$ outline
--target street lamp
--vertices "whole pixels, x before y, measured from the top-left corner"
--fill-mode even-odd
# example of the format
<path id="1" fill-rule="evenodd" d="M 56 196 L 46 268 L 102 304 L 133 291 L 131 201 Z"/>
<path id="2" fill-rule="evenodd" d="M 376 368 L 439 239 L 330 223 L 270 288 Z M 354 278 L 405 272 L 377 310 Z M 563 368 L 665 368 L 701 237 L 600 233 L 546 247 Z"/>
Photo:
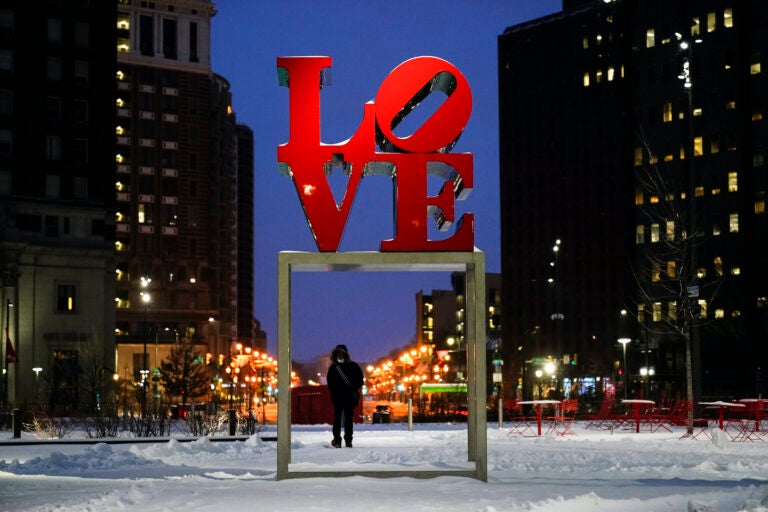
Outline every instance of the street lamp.
<path id="1" fill-rule="evenodd" d="M 147 338 L 149 334 L 148 329 L 148 306 L 151 300 L 150 294 L 146 290 L 152 279 L 142 275 L 140 285 L 142 289 L 140 293 L 142 302 L 144 303 L 144 311 L 143 348 L 142 367 L 140 371 L 142 378 L 141 382 L 142 388 L 142 417 L 146 417 L 147 399 L 147 389 L 148 383 L 147 376 L 148 372 Z"/>
<path id="2" fill-rule="evenodd" d="M 631 338 L 623 337 L 616 340 L 622 345 L 623 353 L 623 360 L 624 384 L 624 399 L 627 399 L 627 391 L 628 383 L 627 368 L 626 349 L 626 345 L 631 342 Z"/>

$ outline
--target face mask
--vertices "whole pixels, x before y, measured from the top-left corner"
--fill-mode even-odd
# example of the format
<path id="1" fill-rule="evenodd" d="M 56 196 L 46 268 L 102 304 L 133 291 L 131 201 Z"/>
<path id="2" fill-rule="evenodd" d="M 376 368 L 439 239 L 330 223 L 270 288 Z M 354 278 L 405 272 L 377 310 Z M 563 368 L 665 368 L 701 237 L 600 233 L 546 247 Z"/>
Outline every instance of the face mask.
<path id="1" fill-rule="evenodd" d="M 338 358 L 337 361 L 339 363 L 344 363 L 345 361 L 345 359 L 343 358 Z"/>

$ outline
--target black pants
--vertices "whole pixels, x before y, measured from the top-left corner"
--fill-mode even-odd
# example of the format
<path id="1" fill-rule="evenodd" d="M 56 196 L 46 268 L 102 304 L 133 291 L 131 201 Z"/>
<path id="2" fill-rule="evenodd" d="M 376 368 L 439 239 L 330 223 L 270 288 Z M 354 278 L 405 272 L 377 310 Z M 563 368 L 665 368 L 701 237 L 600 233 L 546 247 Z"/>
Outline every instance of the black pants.
<path id="1" fill-rule="evenodd" d="M 354 410 L 357 404 L 355 403 L 333 403 L 334 410 L 333 427 L 332 431 L 334 440 L 341 442 L 341 433 L 342 419 L 343 417 L 344 433 L 344 439 L 346 443 L 351 443 L 353 436 L 353 428 Z"/>

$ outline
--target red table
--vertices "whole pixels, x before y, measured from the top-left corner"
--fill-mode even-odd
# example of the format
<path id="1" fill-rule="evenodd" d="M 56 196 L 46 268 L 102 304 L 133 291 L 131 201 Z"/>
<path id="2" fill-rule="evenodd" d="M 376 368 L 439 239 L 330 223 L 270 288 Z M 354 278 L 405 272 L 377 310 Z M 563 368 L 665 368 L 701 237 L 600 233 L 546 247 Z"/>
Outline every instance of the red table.
<path id="1" fill-rule="evenodd" d="M 533 400 L 529 401 L 521 401 L 517 404 L 531 404 L 536 406 L 537 428 L 538 435 L 541 436 L 542 434 L 542 406 L 549 404 L 560 404 L 560 400 Z"/>
<path id="2" fill-rule="evenodd" d="M 747 407 L 741 403 L 732 402 L 716 401 L 714 402 L 699 402 L 700 405 L 719 408 L 719 423 L 718 425 L 721 430 L 725 430 L 723 425 L 724 421 L 724 411 L 726 407 L 739 407 L 743 408 Z"/>
<path id="3" fill-rule="evenodd" d="M 762 416 L 765 404 L 768 404 L 768 399 L 760 398 L 746 398 L 744 399 L 739 399 L 738 402 L 748 405 L 752 406 L 755 417 L 755 431 L 760 433 L 760 424 L 762 420 Z"/>
<path id="4" fill-rule="evenodd" d="M 627 404 L 632 404 L 634 411 L 634 416 L 636 424 L 636 433 L 639 433 L 640 429 L 641 416 L 641 408 L 643 405 L 650 406 L 656 405 L 653 400 L 639 399 L 626 399 L 621 402 Z"/>

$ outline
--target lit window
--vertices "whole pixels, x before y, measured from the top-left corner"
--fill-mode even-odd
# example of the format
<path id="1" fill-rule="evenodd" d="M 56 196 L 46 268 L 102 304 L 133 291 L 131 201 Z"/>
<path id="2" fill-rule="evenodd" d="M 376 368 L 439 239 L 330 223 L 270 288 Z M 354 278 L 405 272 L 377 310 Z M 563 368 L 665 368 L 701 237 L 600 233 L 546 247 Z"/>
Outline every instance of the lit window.
<path id="1" fill-rule="evenodd" d="M 650 28 L 652 29 L 647 29 L 646 34 L 646 48 L 654 47 L 655 45 L 655 29 Z"/>
<path id="2" fill-rule="evenodd" d="M 677 301 L 672 301 L 668 303 L 668 315 L 669 319 L 673 321 L 677 319 Z"/>
<path id="3" fill-rule="evenodd" d="M 721 189 L 719 188 L 713 188 L 711 192 L 712 195 L 719 195 L 721 193 Z"/>
<path id="4" fill-rule="evenodd" d="M 588 49 L 589 47 L 589 40 L 588 36 L 584 36 L 582 40 L 582 45 L 583 49 Z"/>
<path id="5" fill-rule="evenodd" d="M 715 223 L 712 227 L 712 232 L 713 236 L 718 236 L 721 234 L 721 230 L 719 224 Z"/>
<path id="6" fill-rule="evenodd" d="M 693 17 L 692 19 L 691 34 L 692 36 L 696 36 L 700 35 L 701 29 L 700 23 L 700 19 L 697 17 Z"/>
<path id="7" fill-rule="evenodd" d="M 723 24 L 725 28 L 732 28 L 733 26 L 733 15 L 732 8 L 725 8 L 723 11 Z"/>
<path id="8" fill-rule="evenodd" d="M 738 174 L 735 170 L 728 173 L 728 192 L 738 192 Z"/>
<path id="9" fill-rule="evenodd" d="M 665 163 L 666 162 L 672 162 L 674 159 L 674 155 L 672 154 L 666 154 L 663 159 Z"/>
<path id="10" fill-rule="evenodd" d="M 663 122 L 670 122 L 673 120 L 673 116 L 672 103 L 670 102 L 665 102 L 663 105 Z"/>
<path id="11" fill-rule="evenodd" d="M 715 12 L 711 12 L 707 14 L 707 32 L 712 32 L 716 29 L 716 25 L 717 17 Z"/>
<path id="12" fill-rule="evenodd" d="M 658 204 L 659 202 L 659 196 L 655 195 L 651 195 L 649 198 L 649 203 L 652 204 Z"/>
<path id="13" fill-rule="evenodd" d="M 707 318 L 707 301 L 703 299 L 699 299 L 698 301 L 699 311 L 699 317 L 703 319 Z"/>
<path id="14" fill-rule="evenodd" d="M 62 313 L 72 313 L 76 311 L 76 289 L 74 285 L 67 285 L 59 284 L 57 287 L 57 297 L 56 302 L 57 308 L 57 312 Z"/>
<path id="15" fill-rule="evenodd" d="M 739 276 L 740 274 L 740 267 L 733 267 L 731 270 L 731 275 L 735 276 Z"/>
<path id="16" fill-rule="evenodd" d="M 117 107 L 121 108 L 124 107 L 125 103 L 123 99 L 122 98 L 118 98 L 117 97 L 116 102 Z"/>
<path id="17" fill-rule="evenodd" d="M 699 136 L 694 138 L 693 152 L 694 156 L 702 156 L 703 154 L 703 137 Z"/>
<path id="18" fill-rule="evenodd" d="M 739 217 L 738 213 L 733 213 L 729 214 L 729 232 L 734 233 L 738 233 L 739 231 Z"/>
<path id="19" fill-rule="evenodd" d="M 668 278 L 675 278 L 676 276 L 676 262 L 674 261 L 668 261 L 667 264 L 667 270 L 666 270 Z"/>
<path id="20" fill-rule="evenodd" d="M 659 281 L 661 276 L 661 272 L 659 267 L 657 263 L 654 262 L 652 265 L 651 272 L 651 281 L 653 282 L 657 282 Z"/>
<path id="21" fill-rule="evenodd" d="M 750 75 L 756 75 L 761 73 L 761 55 L 759 52 L 751 53 L 750 60 Z"/>
<path id="22" fill-rule="evenodd" d="M 704 197 L 705 193 L 705 190 L 703 186 L 697 186 L 694 191 L 695 193 L 695 197 Z"/>
<path id="23" fill-rule="evenodd" d="M 768 297 L 762 296 L 764 297 L 758 297 L 757 300 L 757 308 L 759 309 L 766 308 L 768 305 Z"/>
<path id="24" fill-rule="evenodd" d="M 643 225 L 637 225 L 636 228 L 636 244 L 640 245 L 645 243 L 645 230 Z"/>
<path id="25" fill-rule="evenodd" d="M 130 43 L 128 39 L 126 39 L 118 38 L 117 43 L 117 51 L 123 53 L 129 53 L 130 51 Z"/>
<path id="26" fill-rule="evenodd" d="M 675 222 L 673 221 L 667 221 L 666 224 L 666 237 L 668 241 L 673 241 L 675 238 Z"/>
<path id="27" fill-rule="evenodd" d="M 660 228 L 658 223 L 653 223 L 655 224 L 651 224 L 651 243 L 655 243 L 659 242 L 660 238 Z"/>
<path id="28" fill-rule="evenodd" d="M 736 108 L 736 102 L 732 100 L 727 102 L 726 103 L 726 110 L 732 110 Z"/>
<path id="29" fill-rule="evenodd" d="M 759 198 L 755 200 L 754 207 L 754 213 L 757 214 L 764 214 L 766 211 L 765 201 L 763 197 L 759 197 Z"/>
<path id="30" fill-rule="evenodd" d="M 723 267 L 722 258 L 720 257 L 715 257 L 713 261 L 715 275 L 719 277 L 723 277 Z"/>
<path id="31" fill-rule="evenodd" d="M 694 107 L 692 113 L 694 117 L 698 117 L 702 115 L 703 111 L 704 110 L 700 107 Z"/>
<path id="32" fill-rule="evenodd" d="M 697 277 L 698 279 L 702 279 L 706 277 L 707 273 L 705 268 L 703 267 L 701 267 L 697 269 Z"/>
<path id="33" fill-rule="evenodd" d="M 752 121 L 757 121 L 762 120 L 762 113 L 758 111 L 754 112 L 753 111 L 751 118 Z"/>
<path id="34" fill-rule="evenodd" d="M 662 319 L 662 304 L 659 302 L 654 302 L 653 305 L 653 321 L 656 322 L 660 322 Z"/>
<path id="35" fill-rule="evenodd" d="M 715 310 L 714 317 L 717 319 L 721 319 L 725 317 L 725 314 L 723 309 L 718 308 Z"/>
<path id="36" fill-rule="evenodd" d="M 117 154 L 115 158 L 116 162 L 116 163 L 120 164 L 124 162 L 124 159 L 123 155 L 119 154 Z"/>
<path id="37" fill-rule="evenodd" d="M 637 321 L 641 323 L 645 321 L 645 314 L 644 316 L 645 310 L 645 304 L 640 303 L 642 304 L 638 304 L 637 313 Z"/>
<path id="38" fill-rule="evenodd" d="M 146 218 L 145 213 L 145 205 L 143 204 L 139 204 L 138 207 L 138 222 L 141 223 L 145 223 Z"/>
<path id="39" fill-rule="evenodd" d="M 640 205 L 644 204 L 644 193 L 642 187 L 638 186 L 637 186 L 635 190 L 635 205 Z"/>
<path id="40" fill-rule="evenodd" d="M 595 82 L 597 83 L 601 83 L 603 74 L 602 70 L 600 70 L 598 69 L 595 74 Z"/>
<path id="41" fill-rule="evenodd" d="M 123 30 L 129 30 L 130 28 L 130 21 L 128 17 L 124 15 L 119 15 L 117 21 L 117 28 Z"/>
<path id="42" fill-rule="evenodd" d="M 613 67 L 608 67 L 607 70 L 607 80 L 610 82 L 614 80 L 615 76 L 615 68 Z"/>
<path id="43" fill-rule="evenodd" d="M 642 147 L 636 147 L 634 151 L 634 166 L 642 166 L 643 164 L 643 151 Z"/>
<path id="44" fill-rule="evenodd" d="M 590 77 L 588 72 L 585 72 L 583 76 L 583 85 L 584 87 L 588 87 L 590 84 Z"/>

